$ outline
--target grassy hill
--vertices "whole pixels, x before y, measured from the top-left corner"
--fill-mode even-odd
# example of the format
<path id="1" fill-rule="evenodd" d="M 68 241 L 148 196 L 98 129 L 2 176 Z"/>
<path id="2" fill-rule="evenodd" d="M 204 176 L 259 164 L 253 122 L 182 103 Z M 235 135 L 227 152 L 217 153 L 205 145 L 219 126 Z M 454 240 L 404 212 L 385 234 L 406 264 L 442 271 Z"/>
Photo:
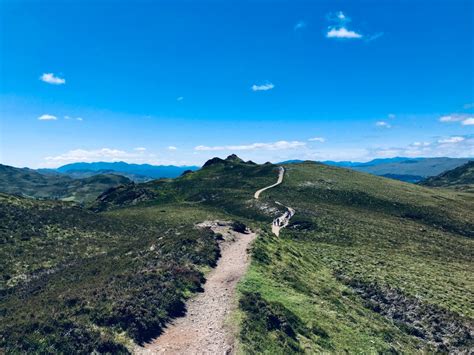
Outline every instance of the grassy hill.
<path id="1" fill-rule="evenodd" d="M 474 161 L 470 161 L 470 162 L 451 170 L 445 172 L 437 176 L 431 177 L 421 182 L 421 185 L 435 187 L 445 187 L 454 188 L 459 190 L 468 191 L 474 192 Z"/>
<path id="2" fill-rule="evenodd" d="M 184 311 L 184 299 L 200 288 L 206 268 L 214 266 L 219 254 L 216 235 L 209 230 L 194 229 L 194 223 L 211 217 L 205 210 L 169 205 L 155 209 L 124 211 L 118 214 L 96 214 L 63 202 L 39 201 L 0 194 L 1 282 L 0 286 L 2 325 L 0 329 L 0 348 L 7 352 L 56 353 L 127 352 L 126 346 L 133 340 L 139 343 L 158 335 L 166 322 Z M 139 218 L 135 218 L 135 211 L 140 211 Z"/>
<path id="3" fill-rule="evenodd" d="M 98 351 L 125 351 L 132 341 L 140 342 L 158 334 L 169 319 L 183 312 L 183 300 L 199 288 L 206 270 L 214 265 L 218 257 L 217 236 L 208 230 L 195 229 L 195 224 L 210 219 L 239 220 L 260 233 L 253 247 L 250 271 L 240 284 L 239 311 L 233 319 L 240 329 L 240 348 L 244 353 L 385 352 L 444 351 L 465 350 L 472 346 L 473 314 L 470 297 L 474 289 L 472 272 L 474 226 L 473 221 L 474 199 L 472 195 L 448 190 L 437 190 L 316 163 L 287 164 L 284 182 L 277 187 L 264 192 L 258 201 L 252 197 L 257 189 L 276 182 L 277 166 L 242 161 L 234 156 L 226 160 L 212 159 L 200 170 L 175 179 L 165 179 L 114 188 L 101 195 L 87 210 L 61 202 L 38 201 L 4 195 L 0 196 L 0 234 L 4 241 L 1 258 L 6 261 L 2 267 L 3 286 L 0 312 L 6 320 L 0 348 L 57 352 Z M 278 238 L 270 233 L 271 220 L 283 209 L 275 201 L 294 208 L 297 213 Z"/>
<path id="4" fill-rule="evenodd" d="M 252 267 L 241 287 L 242 292 L 241 307 L 243 311 L 242 346 L 249 352 L 269 351 L 275 353 L 310 352 L 412 352 L 420 350 L 441 351 L 472 348 L 473 316 L 470 297 L 474 289 L 474 279 L 468 270 L 472 270 L 474 229 L 473 218 L 473 198 L 468 195 L 433 190 L 410 184 L 314 163 L 288 164 L 285 181 L 279 187 L 268 191 L 263 202 L 278 201 L 297 210 L 290 226 L 276 238 L 267 232 L 254 246 Z"/>
<path id="5" fill-rule="evenodd" d="M 99 194 L 113 187 L 131 183 L 132 181 L 125 177 L 113 174 L 106 174 L 96 175 L 81 179 L 74 179 L 65 175 L 54 173 L 49 173 L 43 174 L 27 168 L 22 169 L 4 165 L 0 165 L 0 192 L 19 195 L 41 199 L 53 199 L 80 202 L 89 202 L 95 199 Z"/>

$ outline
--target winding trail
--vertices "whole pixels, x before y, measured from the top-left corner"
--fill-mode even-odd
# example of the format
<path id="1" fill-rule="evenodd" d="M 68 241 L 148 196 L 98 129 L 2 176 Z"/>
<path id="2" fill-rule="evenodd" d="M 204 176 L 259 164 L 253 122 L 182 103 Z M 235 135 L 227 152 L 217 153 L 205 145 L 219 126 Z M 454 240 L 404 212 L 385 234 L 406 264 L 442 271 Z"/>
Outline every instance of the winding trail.
<path id="1" fill-rule="evenodd" d="M 279 236 L 280 230 L 288 225 L 290 220 L 295 214 L 295 210 L 290 207 L 284 206 L 288 210 L 284 214 L 274 219 L 272 223 L 272 232 L 277 236 Z M 259 199 L 260 194 L 264 191 L 268 189 L 272 188 L 282 183 L 283 181 L 285 170 L 283 167 L 279 167 L 279 173 L 278 178 L 276 183 L 263 188 L 254 193 L 254 199 Z M 277 204 L 283 206 L 282 204 L 277 201 L 274 202 Z"/>
<path id="2" fill-rule="evenodd" d="M 254 197 L 255 199 L 259 199 L 260 194 L 264 191 L 268 189 L 272 188 L 282 183 L 284 176 L 285 171 L 283 167 L 279 167 L 279 173 L 278 178 L 276 183 L 263 188 L 255 192 Z"/>
<path id="3" fill-rule="evenodd" d="M 187 311 L 185 316 L 174 320 L 165 330 L 163 334 L 143 347 L 135 347 L 134 354 L 184 354 L 188 355 L 201 354 L 235 354 L 234 341 L 235 335 L 230 325 L 226 324 L 226 320 L 231 312 L 236 309 L 235 291 L 238 282 L 245 273 L 250 262 L 250 258 L 247 253 L 247 249 L 256 236 L 254 232 L 241 233 L 231 230 L 231 222 L 213 221 L 206 221 L 197 226 L 202 228 L 209 227 L 215 232 L 223 235 L 225 241 L 221 243 L 221 256 L 216 266 L 206 277 L 206 282 L 204 286 L 204 292 L 198 294 L 191 298 L 186 304 Z"/>
<path id="4" fill-rule="evenodd" d="M 132 350 L 136 354 L 180 354 L 184 355 L 207 354 L 235 354 L 235 332 L 226 321 L 230 313 L 237 308 L 235 294 L 237 284 L 246 271 L 250 263 L 250 258 L 247 251 L 251 242 L 256 238 L 256 234 L 250 231 L 240 233 L 232 230 L 232 222 L 214 221 L 206 221 L 196 227 L 201 228 L 210 227 L 215 233 L 220 233 L 225 240 L 220 244 L 221 254 L 216 267 L 207 275 L 204 291 L 191 298 L 186 304 L 186 316 L 176 319 L 164 330 L 163 334 L 143 346 L 137 346 Z M 285 206 L 287 210 L 284 214 L 274 220 L 272 224 L 272 232 L 278 236 L 280 229 L 286 227 L 295 212 L 292 208 Z M 279 175 L 276 183 L 256 191 L 254 196 L 257 200 L 261 193 L 282 183 L 285 171 L 284 167 L 279 167 Z"/>

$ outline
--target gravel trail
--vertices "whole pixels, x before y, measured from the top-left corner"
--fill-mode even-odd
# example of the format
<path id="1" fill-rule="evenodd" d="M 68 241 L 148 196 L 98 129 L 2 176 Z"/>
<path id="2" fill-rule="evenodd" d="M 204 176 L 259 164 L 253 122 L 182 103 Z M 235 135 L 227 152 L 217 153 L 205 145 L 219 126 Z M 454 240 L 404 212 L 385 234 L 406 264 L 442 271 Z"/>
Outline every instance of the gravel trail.
<path id="1" fill-rule="evenodd" d="M 246 233 L 239 233 L 232 230 L 229 222 L 203 222 L 199 227 L 210 227 L 214 232 L 223 234 L 224 240 L 221 244 L 221 257 L 216 266 L 207 276 L 207 280 L 204 286 L 204 292 L 198 294 L 187 302 L 187 312 L 185 316 L 174 320 L 168 327 L 162 335 L 143 347 L 139 347 L 134 351 L 137 354 L 234 354 L 235 350 L 234 345 L 235 333 L 225 322 L 231 312 L 237 308 L 235 296 L 237 282 L 245 273 L 250 261 L 247 251 L 250 244 L 255 238 L 256 234 L 252 232 Z"/>

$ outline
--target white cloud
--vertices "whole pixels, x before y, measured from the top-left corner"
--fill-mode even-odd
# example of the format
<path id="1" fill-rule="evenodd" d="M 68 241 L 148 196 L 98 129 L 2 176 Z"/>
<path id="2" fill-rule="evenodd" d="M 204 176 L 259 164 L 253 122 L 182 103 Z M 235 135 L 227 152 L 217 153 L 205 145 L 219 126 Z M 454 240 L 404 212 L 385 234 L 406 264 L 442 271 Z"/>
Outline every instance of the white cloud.
<path id="1" fill-rule="evenodd" d="M 168 150 L 173 151 L 177 150 L 178 148 L 174 146 L 168 146 L 167 150 L 168 148 Z"/>
<path id="2" fill-rule="evenodd" d="M 460 136 L 453 136 L 451 137 L 438 140 L 438 143 L 443 144 L 456 144 L 461 142 L 465 140 L 465 138 Z"/>
<path id="3" fill-rule="evenodd" d="M 462 126 L 474 125 L 474 117 L 470 114 L 452 114 L 448 115 L 440 116 L 439 121 L 444 123 L 455 122 L 460 122 Z"/>
<path id="4" fill-rule="evenodd" d="M 126 151 L 118 149 L 109 148 L 91 149 L 93 150 L 81 149 L 75 149 L 59 155 L 53 156 L 48 156 L 44 158 L 44 166 L 53 167 L 76 162 L 93 162 L 102 161 L 106 162 L 125 161 L 132 163 L 139 163 L 162 164 L 166 161 L 157 161 L 155 154 L 147 153 L 146 149 L 142 147 L 138 147 L 131 151 Z"/>
<path id="5" fill-rule="evenodd" d="M 180 97 L 176 97 L 178 98 L 176 99 L 178 102 L 183 100 L 185 98 L 182 96 L 178 96 Z"/>
<path id="6" fill-rule="evenodd" d="M 81 121 L 83 121 L 83 118 L 81 117 L 77 117 L 76 120 Z"/>
<path id="7" fill-rule="evenodd" d="M 391 125 L 388 123 L 384 121 L 379 121 L 374 124 L 378 127 L 388 128 L 391 128 Z"/>
<path id="8" fill-rule="evenodd" d="M 41 81 L 51 84 L 56 85 L 61 85 L 66 83 L 66 80 L 63 78 L 58 77 L 53 74 L 55 73 L 43 73 L 40 78 Z"/>
<path id="9" fill-rule="evenodd" d="M 341 11 L 340 11 L 336 13 L 329 13 L 326 17 L 328 21 L 332 23 L 329 27 L 326 36 L 327 38 L 348 39 L 359 39 L 365 36 L 355 31 L 349 29 L 348 26 L 351 21 L 352 20 Z M 383 35 L 382 33 L 378 33 L 371 36 L 366 41 L 371 41 Z"/>
<path id="10" fill-rule="evenodd" d="M 388 118 L 391 119 L 395 119 L 396 117 L 396 115 L 394 114 L 388 114 Z"/>
<path id="11" fill-rule="evenodd" d="M 195 150 L 200 151 L 243 151 L 266 150 L 282 150 L 300 148 L 306 146 L 306 143 L 298 141 L 276 141 L 278 142 L 266 143 L 254 143 L 247 145 L 238 145 L 216 146 L 205 146 L 201 145 L 194 148 Z"/>
<path id="12" fill-rule="evenodd" d="M 265 83 L 267 84 L 258 85 L 255 84 L 250 88 L 254 91 L 265 91 L 273 89 L 275 87 L 274 84 L 270 83 Z"/>
<path id="13" fill-rule="evenodd" d="M 470 135 L 466 135 L 462 136 L 441 137 L 431 142 L 421 141 L 415 142 L 406 146 L 396 147 L 379 147 L 371 149 L 369 154 L 370 158 L 393 157 L 399 156 L 408 157 L 474 157 L 474 136 Z"/>
<path id="14" fill-rule="evenodd" d="M 344 26 L 339 28 L 331 28 L 327 33 L 327 38 L 337 38 L 354 39 L 358 39 L 363 37 L 362 35 L 356 32 L 351 30 L 347 30 Z"/>
<path id="15" fill-rule="evenodd" d="M 57 117 L 53 115 L 48 114 L 44 114 L 40 116 L 39 115 L 38 120 L 57 120 Z"/>
<path id="16" fill-rule="evenodd" d="M 321 137 L 316 137 L 308 139 L 308 141 L 317 142 L 323 143 L 327 140 L 325 138 Z"/>
<path id="17" fill-rule="evenodd" d="M 302 29 L 306 27 L 307 25 L 304 21 L 300 21 L 294 26 L 294 30 L 297 31 Z"/>
<path id="18" fill-rule="evenodd" d="M 439 120 L 441 122 L 455 122 L 464 120 L 462 115 L 453 114 L 451 115 L 445 115 L 440 117 Z"/>
<path id="19" fill-rule="evenodd" d="M 425 147 L 430 146 L 430 143 L 428 142 L 415 142 L 411 144 L 413 145 L 411 146 L 418 147 Z"/>

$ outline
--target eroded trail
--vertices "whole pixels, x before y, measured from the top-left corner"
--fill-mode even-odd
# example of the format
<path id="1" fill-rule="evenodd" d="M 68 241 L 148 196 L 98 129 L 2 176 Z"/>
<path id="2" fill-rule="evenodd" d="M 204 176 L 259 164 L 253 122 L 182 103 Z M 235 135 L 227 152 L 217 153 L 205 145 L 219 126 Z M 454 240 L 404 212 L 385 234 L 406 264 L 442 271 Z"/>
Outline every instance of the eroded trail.
<path id="1" fill-rule="evenodd" d="M 272 223 L 272 232 L 277 236 L 279 236 L 280 230 L 288 225 L 290 220 L 295 214 L 295 210 L 290 207 L 284 206 L 288 210 L 284 214 L 274 219 Z M 285 170 L 283 167 L 279 167 L 279 173 L 278 178 L 276 183 L 261 189 L 257 191 L 254 195 L 254 199 L 259 199 L 260 194 L 264 191 L 268 189 L 272 188 L 282 183 L 283 181 Z M 282 204 L 277 201 L 274 202 L 277 204 L 283 206 Z"/>
<path id="2" fill-rule="evenodd" d="M 198 294 L 187 302 L 187 312 L 184 317 L 175 319 L 162 335 L 143 347 L 137 348 L 135 353 L 140 354 L 234 354 L 234 335 L 231 328 L 225 322 L 228 315 L 236 308 L 235 295 L 236 285 L 247 269 L 250 259 L 246 250 L 257 235 L 251 232 L 247 234 L 232 231 L 229 222 L 204 222 L 200 227 L 210 227 L 214 232 L 222 234 L 225 240 L 221 245 L 221 256 L 215 268 L 208 274 L 203 293 Z"/>

